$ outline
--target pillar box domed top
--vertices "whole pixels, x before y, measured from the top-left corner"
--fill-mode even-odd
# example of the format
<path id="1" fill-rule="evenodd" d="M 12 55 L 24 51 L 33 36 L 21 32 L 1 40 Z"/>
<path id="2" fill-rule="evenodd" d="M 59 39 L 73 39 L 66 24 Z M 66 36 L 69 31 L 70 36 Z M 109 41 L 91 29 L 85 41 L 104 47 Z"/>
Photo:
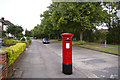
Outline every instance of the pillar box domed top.
<path id="1" fill-rule="evenodd" d="M 68 33 L 64 33 L 60 35 L 63 37 L 70 37 L 74 36 L 74 34 Z"/>

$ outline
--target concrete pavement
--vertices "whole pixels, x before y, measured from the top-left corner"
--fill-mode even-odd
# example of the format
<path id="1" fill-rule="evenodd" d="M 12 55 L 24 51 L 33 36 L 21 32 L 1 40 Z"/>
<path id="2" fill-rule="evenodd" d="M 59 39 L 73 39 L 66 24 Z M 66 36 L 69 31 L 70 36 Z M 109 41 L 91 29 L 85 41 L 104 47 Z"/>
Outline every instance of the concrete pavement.
<path id="1" fill-rule="evenodd" d="M 75 68 L 73 68 L 74 73 L 71 75 L 67 75 L 63 74 L 61 68 L 62 70 L 61 61 L 61 57 L 57 56 L 59 55 L 57 54 L 53 51 L 47 46 L 42 44 L 40 40 L 33 40 L 31 45 L 30 48 L 27 49 L 24 55 L 21 59 L 17 64 L 16 69 L 16 71 L 13 77 L 14 78 L 88 78 L 84 73 Z"/>

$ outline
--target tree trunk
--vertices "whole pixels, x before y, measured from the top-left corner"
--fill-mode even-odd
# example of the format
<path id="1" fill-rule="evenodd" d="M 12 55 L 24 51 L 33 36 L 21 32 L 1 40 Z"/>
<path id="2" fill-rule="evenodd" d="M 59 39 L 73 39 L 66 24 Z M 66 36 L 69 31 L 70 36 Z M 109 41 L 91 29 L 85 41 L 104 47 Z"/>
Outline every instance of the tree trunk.
<path id="1" fill-rule="evenodd" d="M 59 38 L 59 33 L 58 35 L 58 40 Z"/>
<path id="2" fill-rule="evenodd" d="M 8 34 L 8 40 L 9 38 L 9 32 Z"/>
<path id="3" fill-rule="evenodd" d="M 16 33 L 14 35 L 16 38 Z"/>
<path id="4" fill-rule="evenodd" d="M 49 35 L 49 40 L 50 38 L 50 33 Z"/>
<path id="5" fill-rule="evenodd" d="M 83 39 L 83 31 L 81 29 L 80 34 L 80 41 L 84 40 Z"/>

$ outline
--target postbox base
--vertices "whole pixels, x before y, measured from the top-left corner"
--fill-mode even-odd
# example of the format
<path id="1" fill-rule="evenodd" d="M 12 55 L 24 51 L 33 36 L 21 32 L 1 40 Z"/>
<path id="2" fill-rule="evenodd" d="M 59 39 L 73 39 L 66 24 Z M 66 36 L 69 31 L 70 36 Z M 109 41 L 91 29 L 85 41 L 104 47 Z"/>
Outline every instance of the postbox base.
<path id="1" fill-rule="evenodd" d="M 72 74 L 72 64 L 64 64 L 63 62 L 62 71 L 63 73 L 68 75 Z"/>

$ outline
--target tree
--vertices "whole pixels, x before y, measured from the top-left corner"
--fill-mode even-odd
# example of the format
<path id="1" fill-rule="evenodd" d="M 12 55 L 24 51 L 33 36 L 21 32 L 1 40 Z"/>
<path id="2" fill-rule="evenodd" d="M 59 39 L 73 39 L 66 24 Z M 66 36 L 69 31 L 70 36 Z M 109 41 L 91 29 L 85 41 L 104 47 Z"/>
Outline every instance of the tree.
<path id="1" fill-rule="evenodd" d="M 31 31 L 28 31 L 26 28 L 25 33 L 26 38 L 27 37 L 31 37 L 32 35 Z"/>
<path id="2" fill-rule="evenodd" d="M 83 31 L 87 30 L 86 29 L 90 30 L 96 28 L 96 26 L 101 24 L 104 22 L 105 22 L 105 18 L 107 14 L 108 14 L 106 10 L 103 10 L 103 8 L 100 2 L 94 3 L 93 2 L 89 3 L 85 3 L 79 2 L 74 3 L 70 2 L 72 3 L 53 3 L 48 7 L 49 9 L 43 13 L 43 14 L 39 16 L 43 18 L 42 19 L 40 26 L 37 27 L 39 29 L 35 29 L 36 27 L 35 25 L 35 28 L 32 30 L 39 32 L 36 34 L 41 34 L 47 36 L 54 35 L 54 37 L 58 37 L 58 40 L 60 35 L 60 34 L 64 32 L 77 33 L 81 34 L 80 35 L 80 39 L 81 41 L 83 37 L 82 34 L 83 36 Z M 75 33 L 76 37 L 78 34 L 76 35 Z M 34 33 L 35 35 L 35 32 Z"/>
<path id="3" fill-rule="evenodd" d="M 51 19 L 56 28 L 61 30 L 62 28 L 63 32 L 66 28 L 67 30 L 68 28 L 69 32 L 77 31 L 78 32 L 79 30 L 80 34 L 80 40 L 82 40 L 82 34 L 85 29 L 91 29 L 95 28 L 95 25 L 100 25 L 98 24 L 104 22 L 105 16 L 107 13 L 107 11 L 103 10 L 101 3 L 82 3 L 78 2 L 80 3 L 59 3 L 59 5 L 52 13 Z"/>
<path id="4" fill-rule="evenodd" d="M 106 23 L 109 31 L 107 35 L 107 42 L 113 44 L 120 44 L 119 40 L 120 42 L 120 35 L 119 37 L 120 31 L 120 21 L 117 15 L 118 10 L 120 10 L 120 5 L 119 7 L 120 3 L 120 2 L 110 2 L 105 5 L 106 7 L 107 9 L 108 7 L 108 13 L 110 14 L 108 14 L 106 19 L 110 22 L 108 22 Z"/>
<path id="5" fill-rule="evenodd" d="M 19 39 L 20 39 L 24 36 L 23 33 L 19 33 L 15 35 L 17 36 L 16 37 Z"/>
<path id="6" fill-rule="evenodd" d="M 9 33 L 10 33 L 16 37 L 17 36 L 15 35 L 23 32 L 23 28 L 22 27 L 18 25 L 11 24 L 9 25 L 8 25 L 6 30 L 8 34 Z"/>

